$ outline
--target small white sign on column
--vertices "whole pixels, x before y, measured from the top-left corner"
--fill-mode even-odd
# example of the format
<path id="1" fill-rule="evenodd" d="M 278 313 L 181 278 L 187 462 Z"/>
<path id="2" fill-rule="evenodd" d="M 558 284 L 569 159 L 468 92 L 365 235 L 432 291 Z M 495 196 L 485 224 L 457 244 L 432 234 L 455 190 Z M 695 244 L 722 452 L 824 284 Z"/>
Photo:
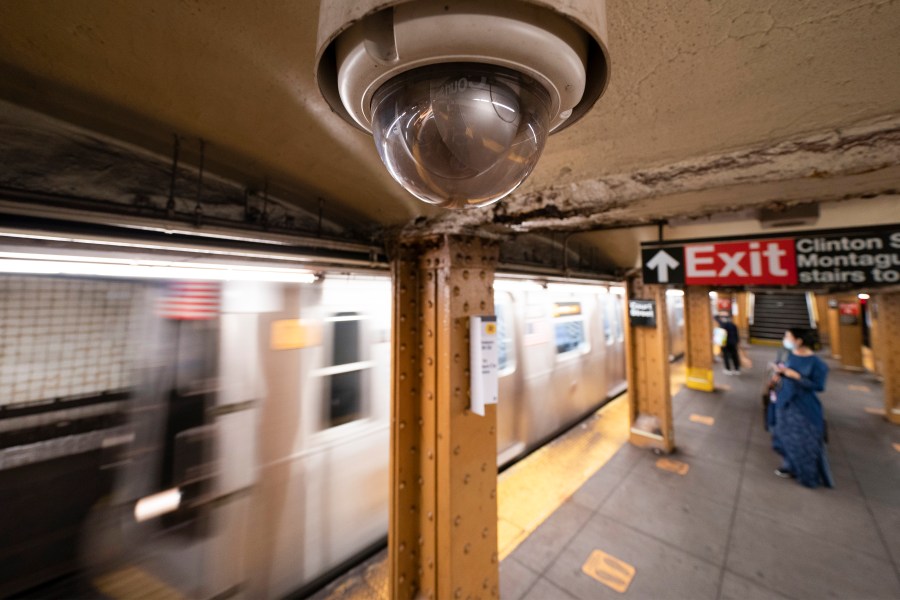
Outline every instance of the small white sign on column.
<path id="1" fill-rule="evenodd" d="M 496 404 L 498 400 L 498 386 L 499 354 L 497 334 L 497 316 L 470 316 L 470 363 L 471 381 L 470 408 L 472 412 L 481 416 L 485 416 L 485 406 L 489 404 Z"/>

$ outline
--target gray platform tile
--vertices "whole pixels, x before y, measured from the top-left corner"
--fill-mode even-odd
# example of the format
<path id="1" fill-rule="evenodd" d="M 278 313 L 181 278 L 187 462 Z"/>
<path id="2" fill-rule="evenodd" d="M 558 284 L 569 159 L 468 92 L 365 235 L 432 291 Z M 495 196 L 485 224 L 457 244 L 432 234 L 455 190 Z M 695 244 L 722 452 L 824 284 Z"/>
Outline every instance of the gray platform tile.
<path id="1" fill-rule="evenodd" d="M 770 445 L 752 443 L 748 451 L 745 466 L 745 474 L 756 474 L 759 479 L 767 481 L 783 481 L 774 476 L 774 470 L 782 463 L 782 458 L 772 450 Z M 835 495 L 862 499 L 862 491 L 857 482 L 853 472 L 848 464 L 835 459 L 835 455 L 830 444 L 827 451 L 833 477 L 835 481 L 835 488 L 828 491 Z M 795 486 L 802 487 L 794 482 Z"/>
<path id="2" fill-rule="evenodd" d="M 539 575 L 512 557 L 508 557 L 501 562 L 499 570 L 500 576 L 500 597 L 506 600 L 518 600 L 525 596 Z"/>
<path id="3" fill-rule="evenodd" d="M 875 501 L 870 501 L 869 506 L 873 513 L 878 527 L 884 540 L 888 547 L 894 564 L 900 573 L 900 504 L 888 504 Z"/>
<path id="4" fill-rule="evenodd" d="M 607 464 L 600 469 L 577 490 L 571 498 L 572 501 L 593 511 L 597 509 L 629 475 L 629 469 L 619 466 L 611 466 Z M 646 461 L 641 461 L 639 467 L 644 465 Z"/>
<path id="5" fill-rule="evenodd" d="M 576 597 L 585 600 L 609 598 L 632 598 L 636 599 L 655 598 L 702 600 L 716 597 L 719 575 L 719 568 L 646 535 L 636 531 L 601 514 L 596 514 L 564 550 L 544 576 Z M 582 567 L 593 551 L 599 549 L 635 567 L 636 572 L 627 591 L 622 595 L 582 572 Z"/>
<path id="6" fill-rule="evenodd" d="M 780 523 L 773 519 L 739 510 L 732 534 L 727 568 L 763 586 L 797 598 L 840 598 L 893 599 L 900 598 L 900 585 L 891 564 L 841 544 L 834 544 Z"/>
<path id="7" fill-rule="evenodd" d="M 525 597 L 524 600 L 577 600 L 573 596 L 544 578 L 539 578 Z M 500 596 L 504 600 L 506 597 Z"/>
<path id="8" fill-rule="evenodd" d="M 684 490 L 731 508 L 736 501 L 740 478 L 740 466 L 724 464 L 707 459 L 686 456 L 676 452 L 668 458 L 688 463 L 691 469 L 683 476 L 657 468 L 654 462 L 641 463 L 634 468 L 631 474 L 632 478 L 636 477 L 667 486 L 666 488 Z"/>
<path id="9" fill-rule="evenodd" d="M 766 516 L 785 526 L 792 526 L 820 539 L 827 540 L 879 557 L 885 554 L 874 522 L 862 496 L 844 491 L 840 488 L 830 489 L 825 488 L 809 489 L 792 480 L 778 478 L 771 471 L 761 472 L 749 468 L 745 470 L 739 498 L 739 509 Z M 847 487 L 841 483 L 842 478 L 837 476 L 837 485 Z M 845 478 L 846 485 L 855 485 Z"/>
<path id="10" fill-rule="evenodd" d="M 631 479 L 620 486 L 600 509 L 600 513 L 715 564 L 722 564 L 725 551 L 733 507 L 723 505 L 674 485 L 667 485 L 639 479 Z"/>
<path id="11" fill-rule="evenodd" d="M 592 515 L 593 511 L 570 500 L 561 505 L 559 509 L 542 524 L 523 542 L 516 548 L 510 556 L 537 573 L 543 573 L 577 532 L 582 528 Z"/>
<path id="12" fill-rule="evenodd" d="M 603 468 L 609 467 L 629 470 L 638 462 L 652 459 L 653 453 L 645 449 L 639 448 L 626 443 L 607 462 Z"/>
<path id="13" fill-rule="evenodd" d="M 700 431 L 696 434 L 681 433 L 676 429 L 675 434 L 675 441 L 678 451 L 686 456 L 712 460 L 720 463 L 733 465 L 742 463 L 747 443 L 747 436 L 720 435 L 715 432 L 704 433 Z"/>
<path id="14" fill-rule="evenodd" d="M 885 467 L 881 468 L 861 467 L 854 464 L 853 471 L 865 496 L 868 500 L 896 506 L 900 506 L 900 469 Z"/>
<path id="15" fill-rule="evenodd" d="M 892 443 L 900 443 L 900 436 L 894 431 L 880 431 L 865 435 L 838 431 L 838 445 L 850 464 L 855 468 L 874 470 L 885 470 L 900 473 L 900 453 L 893 449 Z"/>
<path id="16" fill-rule="evenodd" d="M 726 571 L 724 577 L 719 600 L 788 600 L 788 597 L 780 594 L 756 584 L 742 577 Z"/>

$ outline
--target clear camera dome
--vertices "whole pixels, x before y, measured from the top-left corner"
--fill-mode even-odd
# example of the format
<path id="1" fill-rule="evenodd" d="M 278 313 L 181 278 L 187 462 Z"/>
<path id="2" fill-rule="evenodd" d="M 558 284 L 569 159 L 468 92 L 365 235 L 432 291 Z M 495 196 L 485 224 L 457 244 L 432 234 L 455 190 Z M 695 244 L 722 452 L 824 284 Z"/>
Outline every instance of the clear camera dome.
<path id="1" fill-rule="evenodd" d="M 548 133 L 550 97 L 543 87 L 524 75 L 503 68 L 469 64 L 446 64 L 419 68 L 399 75 L 385 84 L 375 94 L 371 104 L 373 132 L 379 155 L 393 177 L 408 191 L 425 202 L 447 208 L 462 208 L 486 206 L 509 194 L 531 173 L 543 150 Z"/>

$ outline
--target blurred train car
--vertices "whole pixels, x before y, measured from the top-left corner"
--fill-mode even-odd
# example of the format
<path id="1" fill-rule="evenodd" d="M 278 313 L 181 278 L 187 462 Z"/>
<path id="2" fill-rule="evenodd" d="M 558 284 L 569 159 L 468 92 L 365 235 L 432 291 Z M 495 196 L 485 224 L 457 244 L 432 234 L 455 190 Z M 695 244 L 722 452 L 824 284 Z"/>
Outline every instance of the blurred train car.
<path id="1" fill-rule="evenodd" d="M 89 568 L 108 573 L 126 565 L 189 597 L 287 597 L 382 542 L 387 531 L 390 363 L 390 278 L 377 273 L 363 272 L 241 281 L 201 282 L 0 275 L 0 289 L 16 299 L 3 315 L 6 339 L 35 348 L 27 357 L 6 343 L 0 382 L 12 381 L 0 418 L 7 441 L 28 441 L 0 449 L 0 491 L 11 493 L 25 475 L 36 483 L 29 489 L 44 502 L 4 513 L 3 554 L 14 559 L 0 567 L 0 594 L 10 594 L 72 569 L 77 550 Z M 625 388 L 623 289 L 607 285 L 545 284 L 498 277 L 494 294 L 500 341 L 500 402 L 498 408 L 498 465 L 510 462 L 577 421 Z M 34 317 L 33 329 L 10 330 L 15 320 Z M 72 495 L 73 504 L 46 501 L 60 493 Z M 36 380 L 60 382 L 55 388 L 37 386 Z M 69 472 L 77 457 L 79 471 Z"/>

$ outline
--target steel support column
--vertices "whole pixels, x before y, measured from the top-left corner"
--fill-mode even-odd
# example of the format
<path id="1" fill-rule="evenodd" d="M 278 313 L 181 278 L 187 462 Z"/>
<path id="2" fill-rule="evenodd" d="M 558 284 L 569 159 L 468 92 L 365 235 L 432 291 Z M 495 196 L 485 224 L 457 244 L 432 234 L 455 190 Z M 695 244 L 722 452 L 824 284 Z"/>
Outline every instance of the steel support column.
<path id="1" fill-rule="evenodd" d="M 711 288 L 702 286 L 688 286 L 685 290 L 684 302 L 686 350 L 685 354 L 686 378 L 685 385 L 691 389 L 710 392 L 714 391 L 712 332 L 712 318 L 709 294 Z"/>
<path id="2" fill-rule="evenodd" d="M 839 323 L 839 313 L 837 305 L 838 300 L 836 296 L 830 295 L 827 297 L 828 305 L 828 330 L 829 334 L 828 338 L 832 359 L 841 360 L 841 329 Z"/>
<path id="3" fill-rule="evenodd" d="M 837 297 L 840 304 L 855 304 L 857 308 L 857 317 L 855 323 L 840 323 L 840 314 L 838 318 L 839 340 L 839 355 L 843 367 L 853 370 L 863 370 L 863 346 L 862 325 L 861 321 L 862 317 L 858 297 L 854 294 Z"/>
<path id="4" fill-rule="evenodd" d="M 669 344 L 665 287 L 658 285 L 644 285 L 640 279 L 631 279 L 627 287 L 627 300 L 636 299 L 654 300 L 656 305 L 656 327 L 632 326 L 626 313 L 626 355 L 630 410 L 630 442 L 636 446 L 652 448 L 666 452 L 674 451 L 674 445 L 668 352 Z"/>
<path id="5" fill-rule="evenodd" d="M 886 417 L 890 422 L 900 425 L 900 292 L 890 292 L 876 295 L 874 309 L 877 313 L 878 335 L 878 347 L 876 351 L 876 357 L 880 364 L 881 372 L 884 378 L 885 411 Z"/>
<path id="6" fill-rule="evenodd" d="M 441 236 L 401 243 L 393 259 L 393 338 L 391 452 L 391 499 L 389 537 L 390 593 L 393 599 L 429 598 L 442 599 L 498 597 L 499 591 L 497 532 L 496 406 L 487 406 L 484 418 L 469 412 L 469 316 L 494 314 L 492 282 L 499 248 L 483 240 Z"/>

